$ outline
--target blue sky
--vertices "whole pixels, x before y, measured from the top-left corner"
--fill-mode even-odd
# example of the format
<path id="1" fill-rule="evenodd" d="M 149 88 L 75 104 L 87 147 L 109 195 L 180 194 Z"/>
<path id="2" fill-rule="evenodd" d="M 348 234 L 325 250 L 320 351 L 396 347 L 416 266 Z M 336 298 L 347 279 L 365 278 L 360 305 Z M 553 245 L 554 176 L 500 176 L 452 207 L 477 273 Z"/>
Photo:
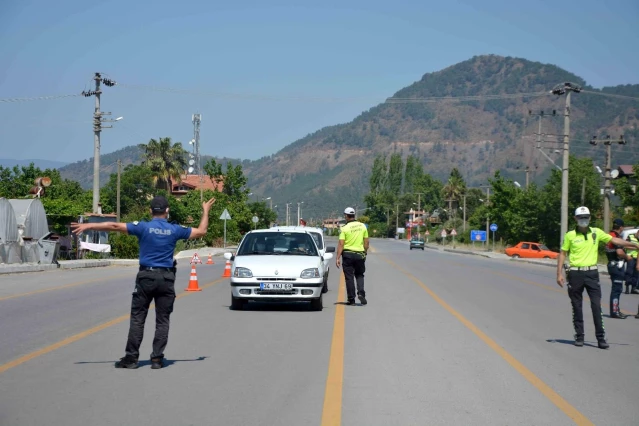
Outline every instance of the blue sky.
<path id="1" fill-rule="evenodd" d="M 203 154 L 253 159 L 274 153 L 297 139 L 326 126 L 348 121 L 429 72 L 433 72 L 483 53 L 514 56 L 557 65 L 580 76 L 595 87 L 639 82 L 639 4 L 636 0 L 582 1 L 404 1 L 325 1 L 321 2 L 279 1 L 111 1 L 91 2 L 75 0 L 48 1 L 2 0 L 0 23 L 0 99 L 76 93 L 91 88 L 93 72 L 99 71 L 122 84 L 162 87 L 192 91 L 200 94 L 155 91 L 123 87 L 104 88 L 101 109 L 125 118 L 102 132 L 102 154 L 165 135 L 186 144 L 192 137 L 192 113 L 202 113 L 201 140 Z M 92 126 L 93 98 L 73 98 L 0 104 L 0 158 L 39 158 L 70 162 L 93 156 Z"/>

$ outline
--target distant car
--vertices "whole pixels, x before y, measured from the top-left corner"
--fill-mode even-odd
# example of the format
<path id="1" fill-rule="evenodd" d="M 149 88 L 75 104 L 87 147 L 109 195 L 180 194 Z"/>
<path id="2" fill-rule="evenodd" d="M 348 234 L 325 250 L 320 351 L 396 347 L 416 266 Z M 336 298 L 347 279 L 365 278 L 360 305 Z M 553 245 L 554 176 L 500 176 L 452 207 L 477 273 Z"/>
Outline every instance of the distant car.
<path id="1" fill-rule="evenodd" d="M 411 239 L 409 245 L 411 251 L 413 248 L 420 249 L 424 250 L 424 239 L 422 238 L 415 238 Z"/>
<path id="2" fill-rule="evenodd" d="M 283 230 L 276 228 L 251 231 L 244 236 L 235 254 L 229 252 L 224 254 L 225 258 L 232 261 L 230 282 L 231 288 L 231 310 L 241 310 L 247 301 L 309 301 L 312 310 L 321 311 L 323 307 L 324 266 L 322 261 L 333 259 L 333 253 L 326 253 L 322 256 L 310 232 L 306 230 Z"/>
<path id="3" fill-rule="evenodd" d="M 324 280 L 323 293 L 328 292 L 328 280 L 330 269 L 330 260 L 324 255 L 327 253 L 335 253 L 336 249 L 334 246 L 326 246 L 326 245 L 322 228 L 301 226 L 274 226 L 270 229 L 277 229 L 283 231 L 298 231 L 300 230 L 308 232 L 312 236 L 323 259 L 324 271 Z"/>
<path id="4" fill-rule="evenodd" d="M 537 258 L 556 259 L 559 253 L 552 251 L 546 246 L 542 244 L 533 242 L 521 242 L 513 247 L 505 248 L 505 254 L 513 258 Z"/>

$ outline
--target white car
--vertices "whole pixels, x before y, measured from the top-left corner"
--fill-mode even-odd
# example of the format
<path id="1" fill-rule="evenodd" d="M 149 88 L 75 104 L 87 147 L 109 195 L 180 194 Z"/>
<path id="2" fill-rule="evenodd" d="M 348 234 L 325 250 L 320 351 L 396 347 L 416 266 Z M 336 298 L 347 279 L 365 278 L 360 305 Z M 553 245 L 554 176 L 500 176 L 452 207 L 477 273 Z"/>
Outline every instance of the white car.
<path id="1" fill-rule="evenodd" d="M 270 229 L 278 229 L 284 231 L 306 231 L 310 233 L 314 240 L 324 260 L 323 262 L 324 268 L 324 280 L 323 293 L 328 292 L 328 280 L 330 269 L 330 258 L 325 257 L 326 253 L 335 253 L 336 250 L 334 246 L 326 246 L 323 229 L 317 227 L 295 226 L 275 226 Z"/>
<path id="2" fill-rule="evenodd" d="M 309 301 L 313 310 L 319 311 L 323 310 L 324 261 L 334 258 L 332 253 L 327 253 L 322 256 L 310 232 L 306 230 L 283 230 L 276 228 L 251 231 L 244 236 L 235 254 L 226 252 L 223 257 L 232 261 L 230 283 L 232 296 L 230 309 L 239 310 L 249 301 Z"/>

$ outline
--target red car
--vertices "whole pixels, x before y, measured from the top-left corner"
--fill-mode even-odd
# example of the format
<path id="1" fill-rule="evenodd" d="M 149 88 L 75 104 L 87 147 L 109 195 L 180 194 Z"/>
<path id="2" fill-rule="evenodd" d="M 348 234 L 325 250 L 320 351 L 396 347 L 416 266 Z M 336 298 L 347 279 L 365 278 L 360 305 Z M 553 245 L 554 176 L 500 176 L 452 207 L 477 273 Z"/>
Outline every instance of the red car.
<path id="1" fill-rule="evenodd" d="M 529 242 L 521 242 L 513 247 L 510 247 L 505 250 L 506 255 L 516 258 L 537 258 L 556 259 L 560 253 L 549 250 L 547 246 L 539 243 Z"/>

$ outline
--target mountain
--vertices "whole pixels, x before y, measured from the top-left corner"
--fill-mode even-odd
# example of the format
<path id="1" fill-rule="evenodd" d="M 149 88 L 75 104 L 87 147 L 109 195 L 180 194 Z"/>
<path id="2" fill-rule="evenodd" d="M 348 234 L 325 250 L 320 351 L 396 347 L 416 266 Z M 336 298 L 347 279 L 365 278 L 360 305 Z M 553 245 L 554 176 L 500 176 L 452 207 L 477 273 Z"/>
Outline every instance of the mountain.
<path id="1" fill-rule="evenodd" d="M 307 218 L 339 214 L 347 205 L 363 207 L 371 165 L 376 155 L 397 152 L 419 156 L 426 172 L 444 181 L 453 167 L 459 168 L 470 186 L 482 184 L 498 170 L 508 177 L 524 182 L 526 166 L 531 168 L 533 180 L 543 182 L 553 166 L 536 148 L 537 116 L 529 116 L 529 110 L 550 112 L 556 109 L 557 115 L 542 119 L 545 152 L 560 165 L 560 158 L 552 152 L 560 144 L 549 144 L 549 140 L 562 140 L 565 96 L 552 95 L 550 91 L 555 85 L 571 82 L 582 86 L 583 92 L 571 94 L 571 154 L 591 157 L 603 167 L 605 154 L 602 145 L 593 146 L 588 143 L 593 135 L 624 136 L 630 143 L 613 148 L 613 165 L 635 163 L 639 156 L 633 145 L 639 138 L 639 102 L 616 95 L 639 97 L 639 84 L 594 89 L 581 78 L 556 66 L 517 58 L 486 55 L 476 57 L 436 72 L 426 74 L 418 81 L 396 92 L 389 101 L 371 108 L 348 123 L 325 127 L 289 145 L 278 152 L 256 161 L 241 161 L 253 192 L 272 198 L 282 218 L 288 201 L 291 205 L 291 216 L 295 221 L 297 202 L 304 201 L 302 216 Z M 91 184 L 92 160 L 62 167 L 63 175 Z M 102 157 L 102 164 L 114 162 L 117 156 L 128 162 L 139 161 L 139 150 L 133 146 Z M 454 96 L 457 100 L 441 99 Z"/>
<path id="2" fill-rule="evenodd" d="M 18 166 L 29 166 L 32 162 L 37 167 L 43 170 L 46 169 L 57 169 L 69 164 L 64 162 L 39 159 L 26 159 L 22 160 L 14 159 L 0 159 L 0 166 L 7 168 L 7 167 L 12 168 L 17 165 Z"/>

